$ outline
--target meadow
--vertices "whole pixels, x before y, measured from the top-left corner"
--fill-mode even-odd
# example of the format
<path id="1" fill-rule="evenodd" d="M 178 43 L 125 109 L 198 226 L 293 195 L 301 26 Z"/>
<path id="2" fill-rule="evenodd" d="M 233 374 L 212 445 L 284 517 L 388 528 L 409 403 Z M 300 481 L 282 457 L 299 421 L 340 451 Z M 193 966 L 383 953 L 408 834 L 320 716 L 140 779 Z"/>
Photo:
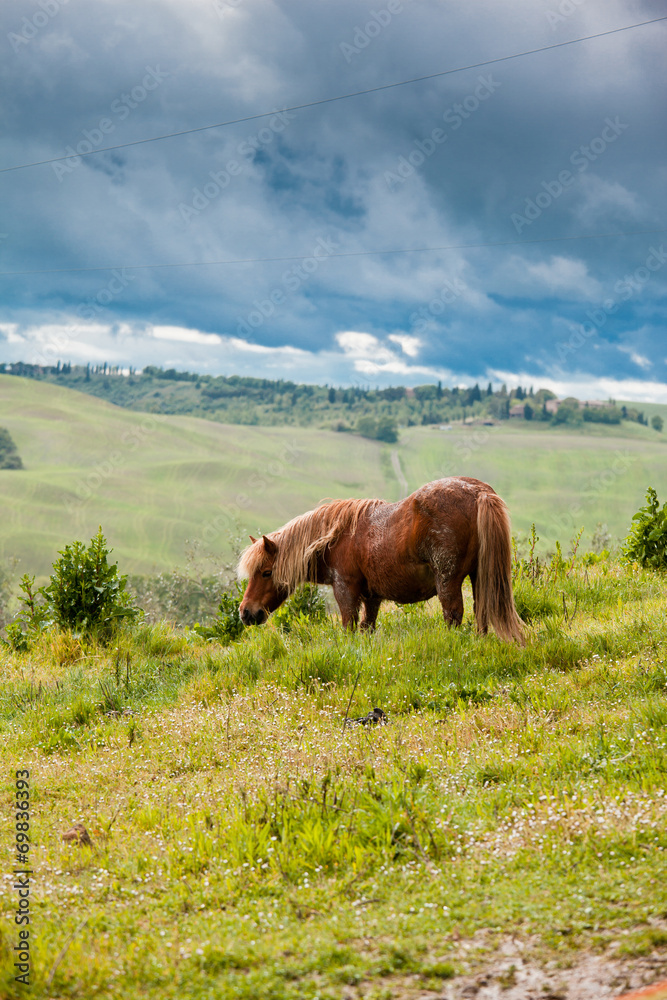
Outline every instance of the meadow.
<path id="1" fill-rule="evenodd" d="M 123 574 L 183 567 L 189 549 L 214 566 L 230 559 L 240 531 L 272 529 L 326 496 L 377 495 L 392 499 L 438 476 L 464 472 L 490 482 L 508 501 L 524 557 L 530 524 L 536 523 L 541 563 L 516 561 L 516 605 L 527 623 L 525 648 L 476 635 L 468 592 L 463 628 L 448 632 L 436 606 L 383 607 L 375 635 L 344 633 L 335 614 L 321 622 L 272 620 L 226 644 L 207 640 L 177 620 L 122 628 L 106 643 L 67 631 L 47 630 L 24 653 L 2 645 L 0 703 L 3 771 L 0 828 L 7 863 L 0 884 L 0 997 L 14 1000 L 27 994 L 14 977 L 17 893 L 13 869 L 15 771 L 30 771 L 31 996 L 38 998 L 238 998 L 275 1000 L 437 998 L 597 1000 L 667 976 L 667 637 L 665 576 L 605 554 L 587 555 L 598 521 L 619 539 L 651 484 L 665 500 L 667 480 L 662 436 L 638 424 L 569 430 L 507 422 L 493 427 L 404 428 L 395 446 L 317 428 L 228 426 L 195 418 L 136 413 L 56 386 L 0 376 L 0 420 L 17 442 L 26 469 L 0 471 L 2 555 L 20 560 L 16 571 L 48 575 L 59 548 L 77 538 L 87 541 L 101 523 Z M 387 714 L 387 725 L 356 724 L 376 705 Z M 62 840 L 75 823 L 84 824 L 91 843 Z M 568 554 L 568 540 L 585 527 L 577 554 Z M 567 558 L 548 563 L 557 538 Z"/>
<path id="2" fill-rule="evenodd" d="M 3 767 L 2 842 L 7 845 L 0 931 L 0 996 L 17 999 L 26 993 L 13 979 L 16 894 L 10 861 L 14 771 L 29 769 L 31 804 L 31 996 L 42 998 L 307 998 L 546 997 L 599 998 L 667 976 L 667 634 L 664 575 L 589 557 L 538 576 L 518 568 L 516 602 L 528 624 L 526 648 L 475 634 L 469 604 L 463 627 L 450 633 L 432 605 L 382 608 L 376 635 L 344 634 L 337 619 L 248 628 L 239 640 L 223 646 L 164 623 L 121 631 L 108 646 L 64 632 L 44 634 L 28 653 L 3 652 L 0 709 Z M 345 725 L 376 706 L 387 712 L 386 726 Z M 62 841 L 74 822 L 85 825 L 91 845 Z"/>
<path id="3" fill-rule="evenodd" d="M 324 429 L 293 426 L 266 427 L 222 424 L 196 417 L 140 413 L 49 383 L 0 374 L 0 426 L 8 427 L 23 460 L 24 470 L 0 470 L 0 502 L 5 513 L 0 523 L 0 557 L 19 560 L 17 571 L 46 576 L 60 548 L 75 538 L 90 539 L 101 523 L 124 572 L 150 574 L 186 568 L 191 553 L 210 571 L 232 560 L 236 540 L 250 532 L 270 531 L 325 497 L 371 496 L 398 499 L 402 491 L 395 469 L 396 459 L 409 491 L 443 475 L 468 474 L 489 482 L 508 501 L 516 533 L 526 535 L 534 521 L 544 551 L 584 527 L 588 544 L 598 523 L 606 524 L 613 540 L 622 537 L 649 484 L 656 488 L 660 497 L 667 495 L 666 436 L 632 422 L 613 427 L 587 424 L 578 430 L 507 420 L 493 427 L 410 427 L 401 429 L 399 441 L 392 445 Z"/>
<path id="4" fill-rule="evenodd" d="M 249 532 L 284 521 L 315 504 L 325 495 L 384 494 L 388 484 L 379 445 L 357 437 L 352 448 L 349 436 L 302 428 L 230 426 L 187 416 L 166 416 L 132 412 L 71 390 L 41 383 L 37 394 L 34 381 L 0 375 L 0 426 L 8 427 L 23 460 L 24 470 L 0 470 L 0 498 L 5 514 L 0 525 L 0 553 L 7 559 L 19 558 L 18 571 L 47 575 L 59 549 L 75 538 L 89 539 L 102 523 L 124 572 L 151 574 L 185 566 L 188 549 L 199 547 L 212 554 L 212 565 L 231 558 L 230 536 L 235 534 L 237 523 Z"/>

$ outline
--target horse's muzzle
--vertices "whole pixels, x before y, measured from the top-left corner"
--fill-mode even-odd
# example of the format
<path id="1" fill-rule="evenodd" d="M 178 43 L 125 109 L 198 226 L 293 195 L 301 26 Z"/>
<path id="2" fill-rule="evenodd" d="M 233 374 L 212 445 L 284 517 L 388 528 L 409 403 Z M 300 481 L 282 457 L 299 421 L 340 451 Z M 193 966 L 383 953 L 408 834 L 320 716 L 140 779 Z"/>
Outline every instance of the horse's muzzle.
<path id="1" fill-rule="evenodd" d="M 240 611 L 240 616 L 244 625 L 248 626 L 253 625 L 260 625 L 264 623 L 268 617 L 266 611 L 261 608 L 257 612 L 252 612 L 246 608 Z"/>

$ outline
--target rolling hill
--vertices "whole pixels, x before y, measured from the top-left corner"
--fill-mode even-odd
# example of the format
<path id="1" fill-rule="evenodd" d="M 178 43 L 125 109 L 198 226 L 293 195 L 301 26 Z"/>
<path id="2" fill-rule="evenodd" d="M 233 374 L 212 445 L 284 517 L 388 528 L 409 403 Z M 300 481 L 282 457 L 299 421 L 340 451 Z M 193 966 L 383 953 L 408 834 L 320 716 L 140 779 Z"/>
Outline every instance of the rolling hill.
<path id="1" fill-rule="evenodd" d="M 240 519 L 243 530 L 269 530 L 328 496 L 364 494 L 386 495 L 397 488 L 378 442 L 306 428 L 228 426 L 197 418 L 144 414 L 126 410 L 66 388 L 0 375 L 0 424 L 10 431 L 26 468 L 22 470 L 0 470 L 0 500 L 4 513 L 0 526 L 0 555 L 19 558 L 18 572 L 48 573 L 59 548 L 75 538 L 89 539 L 101 523 L 123 571 L 145 573 L 184 567 L 188 545 L 199 542 L 203 553 L 211 555 L 211 566 L 231 555 L 229 532 L 234 533 L 234 518 Z"/>
<path id="2" fill-rule="evenodd" d="M 226 425 L 194 417 L 143 413 L 124 409 L 76 391 L 12 376 L 0 376 L 0 425 L 9 429 L 26 468 L 0 471 L 0 499 L 4 513 L 0 526 L 0 556 L 19 559 L 17 571 L 47 574 L 59 548 L 76 538 L 88 540 L 101 523 L 123 572 L 150 573 L 184 567 L 193 545 L 211 569 L 230 558 L 234 534 L 271 530 L 326 497 L 375 495 L 397 500 L 405 478 L 408 491 L 443 475 L 466 474 L 489 481 L 509 503 L 516 532 L 527 532 L 534 521 L 544 546 L 566 541 L 583 525 L 587 545 L 598 522 L 604 522 L 613 536 L 622 536 L 650 484 L 663 500 L 667 494 L 666 437 L 633 423 L 619 426 L 586 425 L 576 430 L 510 421 L 491 427 L 413 427 L 402 430 L 398 444 L 390 446 L 352 435 L 311 428 Z"/>

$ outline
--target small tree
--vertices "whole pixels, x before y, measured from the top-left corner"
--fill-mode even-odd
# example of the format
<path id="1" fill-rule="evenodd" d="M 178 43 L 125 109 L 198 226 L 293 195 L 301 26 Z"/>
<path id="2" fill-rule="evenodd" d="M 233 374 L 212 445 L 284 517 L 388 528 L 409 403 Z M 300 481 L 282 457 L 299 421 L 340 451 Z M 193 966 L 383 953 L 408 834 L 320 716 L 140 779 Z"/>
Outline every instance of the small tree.
<path id="1" fill-rule="evenodd" d="M 23 464 L 15 444 L 9 432 L 6 428 L 0 428 L 0 469 L 23 469 Z"/>
<path id="2" fill-rule="evenodd" d="M 40 590 L 50 610 L 53 621 L 60 627 L 86 632 L 97 631 L 103 634 L 112 630 L 113 626 L 123 619 L 134 620 L 139 613 L 126 589 L 127 577 L 118 575 L 118 564 L 108 564 L 109 551 L 101 526 L 87 548 L 84 543 L 78 541 L 66 546 L 60 553 L 60 558 L 53 565 L 53 572 L 48 585 Z"/>
<path id="3" fill-rule="evenodd" d="M 651 425 L 656 432 L 661 433 L 663 430 L 664 423 L 662 418 L 658 415 L 654 415 L 651 419 Z"/>
<path id="4" fill-rule="evenodd" d="M 622 551 L 625 558 L 630 561 L 635 561 L 644 566 L 649 566 L 655 569 L 667 569 L 667 502 L 660 508 L 656 491 L 649 486 L 646 496 L 646 506 L 642 507 L 633 517 L 633 524 L 629 534 L 625 540 Z"/>

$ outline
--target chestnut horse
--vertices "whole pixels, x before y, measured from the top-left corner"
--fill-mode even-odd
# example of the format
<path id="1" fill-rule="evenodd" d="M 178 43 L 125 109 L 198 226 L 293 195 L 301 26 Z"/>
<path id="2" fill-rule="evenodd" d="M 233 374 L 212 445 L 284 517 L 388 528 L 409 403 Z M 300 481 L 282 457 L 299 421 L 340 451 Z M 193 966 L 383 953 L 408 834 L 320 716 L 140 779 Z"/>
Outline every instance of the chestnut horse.
<path id="1" fill-rule="evenodd" d="M 472 477 L 450 477 L 427 484 L 402 501 L 392 503 L 377 499 L 330 500 L 255 541 L 241 555 L 237 575 L 249 581 L 239 610 L 244 624 L 262 624 L 299 584 L 307 581 L 332 585 L 344 627 L 356 628 L 362 605 L 361 629 L 374 628 L 381 602 L 386 599 L 403 605 L 428 600 L 437 594 L 447 625 L 460 625 L 463 617 L 462 583 L 467 575 L 471 579 L 477 628 L 483 634 L 491 623 L 501 639 L 523 641 L 522 627 L 514 605 L 511 577 L 511 545 L 510 524 L 506 505 L 490 486 Z"/>

